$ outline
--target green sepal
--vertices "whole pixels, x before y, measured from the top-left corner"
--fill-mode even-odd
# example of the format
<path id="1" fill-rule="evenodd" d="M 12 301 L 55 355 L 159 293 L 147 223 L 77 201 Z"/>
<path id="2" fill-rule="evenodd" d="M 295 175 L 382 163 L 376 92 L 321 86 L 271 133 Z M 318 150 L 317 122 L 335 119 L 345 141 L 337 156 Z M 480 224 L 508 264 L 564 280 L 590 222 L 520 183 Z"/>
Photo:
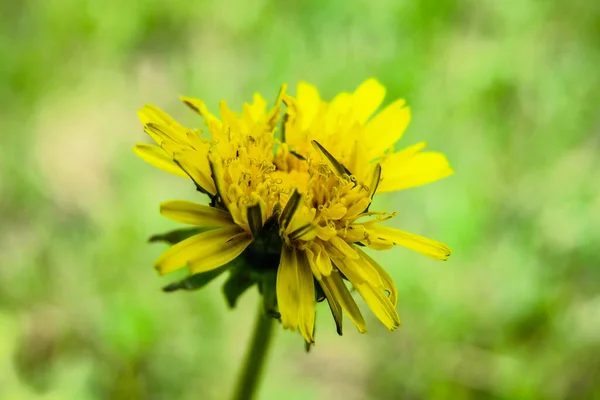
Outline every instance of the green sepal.
<path id="1" fill-rule="evenodd" d="M 196 228 L 179 229 L 164 233 L 151 236 L 148 241 L 151 242 L 165 242 L 172 245 L 176 244 L 188 238 L 206 231 L 213 229 L 214 228 L 200 227 L 194 227 Z"/>
<path id="2" fill-rule="evenodd" d="M 253 285 L 256 283 L 247 268 L 234 268 L 230 270 L 230 275 L 229 277 L 222 287 L 225 298 L 230 308 L 235 308 L 237 301 L 242 294 Z"/>
<path id="3" fill-rule="evenodd" d="M 229 263 L 223 266 L 216 269 L 201 273 L 191 275 L 179 281 L 175 282 L 163 287 L 163 292 L 171 292 L 179 290 L 185 290 L 190 291 L 197 290 L 205 286 L 220 275 L 222 273 L 229 268 Z"/>
<path id="4" fill-rule="evenodd" d="M 312 140 L 313 147 L 314 147 L 329 161 L 334 172 L 336 172 L 341 178 L 345 175 L 351 176 L 353 174 L 341 163 L 318 142 L 316 140 Z"/>

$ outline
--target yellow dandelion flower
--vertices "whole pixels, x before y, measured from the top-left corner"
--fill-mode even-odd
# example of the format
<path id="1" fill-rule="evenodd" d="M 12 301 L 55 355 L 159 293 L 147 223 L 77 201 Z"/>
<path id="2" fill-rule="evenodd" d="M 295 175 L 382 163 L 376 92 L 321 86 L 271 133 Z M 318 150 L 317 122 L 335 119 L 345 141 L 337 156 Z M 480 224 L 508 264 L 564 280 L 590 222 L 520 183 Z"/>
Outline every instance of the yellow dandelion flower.
<path id="1" fill-rule="evenodd" d="M 183 127 L 165 113 L 153 106 L 145 106 L 139 114 L 145 130 L 159 146 L 137 144 L 135 150 L 143 159 L 164 170 L 189 177 L 196 185 L 198 190 L 209 195 L 212 201 L 209 206 L 183 201 L 173 201 L 162 204 L 160 210 L 162 215 L 173 220 L 205 228 L 214 228 L 186 239 L 169 248 L 155 263 L 156 268 L 162 275 L 187 266 L 193 275 L 215 269 L 237 258 L 248 246 L 269 215 L 273 214 L 275 205 L 280 203 L 281 192 L 270 176 L 275 169 L 273 162 L 274 130 L 279 114 L 279 107 L 285 88 L 284 84 L 272 110 L 267 113 L 266 102 L 256 93 L 253 105 L 245 104 L 243 114 L 239 116 L 230 110 L 224 102 L 220 103 L 221 121 L 210 113 L 202 101 L 184 97 L 183 101 L 204 117 L 211 138 L 200 138 L 199 131 Z"/>
<path id="2" fill-rule="evenodd" d="M 308 301 L 315 291 L 312 276 L 316 279 L 328 302 L 340 333 L 342 329 L 342 310 L 347 313 L 360 332 L 366 332 L 366 324 L 357 306 L 344 283 L 343 278 L 348 280 L 383 324 L 391 330 L 399 327 L 400 321 L 396 311 L 397 291 L 393 281 L 383 268 L 359 247 L 364 246 L 377 250 L 390 249 L 397 244 L 438 260 L 446 260 L 450 254 L 450 249 L 442 243 L 379 224 L 395 215 L 368 211 L 380 178 L 381 167 L 376 163 L 368 186 L 359 181 L 318 142 L 312 142 L 323 158 L 310 160 L 308 170 L 309 177 L 308 190 L 301 202 L 299 194 L 293 196 L 287 207 L 298 209 L 290 218 L 279 221 L 284 242 L 277 280 L 277 297 L 283 325 L 291 330 L 297 328 L 308 342 L 313 342 L 314 314 L 314 299 Z"/>
<path id="3" fill-rule="evenodd" d="M 220 119 L 210 113 L 200 100 L 182 98 L 185 103 L 204 117 L 211 137 L 202 137 L 199 130 L 187 129 L 153 106 L 146 106 L 139 114 L 147 132 L 159 146 L 136 145 L 135 152 L 145 160 L 164 170 L 191 178 L 198 190 L 210 196 L 210 205 L 204 205 L 183 201 L 172 201 L 161 204 L 161 215 L 176 221 L 201 227 L 202 231 L 175 243 L 159 257 L 155 265 L 161 275 L 187 266 L 192 276 L 202 276 L 201 285 L 212 278 L 211 271 L 219 271 L 239 259 L 246 260 L 242 267 L 230 267 L 230 277 L 224 286 L 231 305 L 246 288 L 258 284 L 269 311 L 277 312 L 284 328 L 299 331 L 308 344 L 314 343 L 316 301 L 327 299 L 339 333 L 342 334 L 342 314 L 346 313 L 361 333 L 366 331 L 366 323 L 346 283 L 351 284 L 380 321 L 391 330 L 399 327 L 400 321 L 396 311 L 397 291 L 393 281 L 383 268 L 362 249 L 386 250 L 399 245 L 439 260 L 447 259 L 451 251 L 444 244 L 381 224 L 396 215 L 369 210 L 374 195 L 387 180 L 387 191 L 423 184 L 450 174 L 451 170 L 444 156 L 437 153 L 418 153 L 423 147 L 390 154 L 384 153 L 402 133 L 391 133 L 384 122 L 392 123 L 408 118 L 405 111 L 384 111 L 369 122 L 369 118 L 381 103 L 383 95 L 377 82 L 369 79 L 354 94 L 341 94 L 330 104 L 321 101 L 316 90 L 311 85 L 299 84 L 297 99 L 284 95 L 285 85 L 280 92 L 274 107 L 268 112 L 263 98 L 255 94 L 254 104 L 245 104 L 241 115 L 234 113 L 222 101 Z M 392 167 L 400 165 L 407 170 L 402 175 L 393 172 Z M 282 100 L 288 108 L 282 119 L 279 108 Z M 275 135 L 280 121 L 284 131 L 278 140 Z M 365 134 L 378 135 L 378 141 L 363 139 Z M 178 284 L 169 288 L 189 288 Z"/>
<path id="4" fill-rule="evenodd" d="M 211 144 L 225 143 L 219 149 L 225 158 L 229 158 L 236 149 L 229 143 L 244 140 L 237 132 L 244 132 L 246 136 L 258 139 L 262 143 L 252 148 L 250 156 L 254 156 L 256 152 L 264 153 L 266 148 L 270 151 L 272 146 L 273 132 L 279 116 L 281 99 L 286 89 L 285 84 L 281 89 L 275 105 L 271 110 L 267 110 L 267 103 L 260 94 L 255 93 L 253 103 L 244 105 L 243 111 L 240 115 L 230 110 L 224 100 L 220 104 L 221 121 L 211 113 L 202 100 L 182 96 L 181 100 L 205 119 L 211 138 L 203 138 L 199 129 L 194 130 L 184 127 L 167 114 L 155 106 L 146 105 L 138 112 L 138 116 L 144 127 L 145 132 L 156 142 L 157 146 L 140 143 L 135 145 L 134 152 L 147 162 L 168 172 L 185 177 L 190 177 L 204 191 L 212 195 L 216 194 L 216 189 L 210 177 L 208 154 Z M 230 139 L 231 134 L 238 136 Z"/>
<path id="5" fill-rule="evenodd" d="M 403 99 L 396 100 L 377 113 L 385 97 L 386 89 L 376 79 L 368 79 L 352 93 L 340 93 L 329 103 L 322 100 L 316 87 L 304 82 L 298 84 L 296 97 L 285 96 L 284 101 L 288 107 L 285 124 L 285 143 L 296 153 L 306 157 L 311 148 L 309 140 L 316 140 L 361 180 L 367 180 L 376 164 L 380 164 L 382 169 L 381 180 L 377 193 L 401 190 L 426 184 L 451 175 L 453 172 L 445 156 L 441 153 L 421 151 L 427 146 L 423 141 L 398 152 L 391 151 L 395 143 L 401 139 L 410 122 L 411 116 L 410 110 Z"/>

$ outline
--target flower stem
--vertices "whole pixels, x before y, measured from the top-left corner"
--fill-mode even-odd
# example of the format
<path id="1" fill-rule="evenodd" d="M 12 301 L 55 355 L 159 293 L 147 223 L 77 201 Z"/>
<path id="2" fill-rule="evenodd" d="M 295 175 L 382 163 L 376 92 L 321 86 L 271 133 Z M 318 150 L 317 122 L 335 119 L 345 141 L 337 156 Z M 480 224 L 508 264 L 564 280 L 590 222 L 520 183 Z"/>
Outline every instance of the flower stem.
<path id="1" fill-rule="evenodd" d="M 274 319 L 265 315 L 262 303 L 261 301 L 257 314 L 251 340 L 246 355 L 243 367 L 238 378 L 236 389 L 234 393 L 233 400 L 250 400 L 254 398 L 260 383 L 262 371 L 264 366 L 269 347 L 272 341 L 273 331 Z"/>

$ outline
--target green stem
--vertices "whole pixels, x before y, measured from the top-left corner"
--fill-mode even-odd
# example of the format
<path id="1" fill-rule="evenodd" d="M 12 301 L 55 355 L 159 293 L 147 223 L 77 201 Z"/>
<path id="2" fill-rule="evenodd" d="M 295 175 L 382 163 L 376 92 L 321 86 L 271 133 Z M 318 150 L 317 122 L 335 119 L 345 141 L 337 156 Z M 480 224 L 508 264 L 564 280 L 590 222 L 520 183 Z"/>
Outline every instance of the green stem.
<path id="1" fill-rule="evenodd" d="M 261 375 L 273 334 L 274 319 L 265 315 L 262 302 L 261 302 L 256 317 L 254 329 L 244 363 L 243 368 L 240 372 L 233 398 L 235 400 L 250 400 L 254 398 L 257 393 L 257 390 L 260 383 Z"/>

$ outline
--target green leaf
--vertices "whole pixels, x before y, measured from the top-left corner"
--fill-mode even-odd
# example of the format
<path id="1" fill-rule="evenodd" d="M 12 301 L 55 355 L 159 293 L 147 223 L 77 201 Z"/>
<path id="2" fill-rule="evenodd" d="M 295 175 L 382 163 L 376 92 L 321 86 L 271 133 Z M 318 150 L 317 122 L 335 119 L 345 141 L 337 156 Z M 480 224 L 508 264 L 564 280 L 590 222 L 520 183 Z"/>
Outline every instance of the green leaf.
<path id="1" fill-rule="evenodd" d="M 191 275 L 179 281 L 175 282 L 163 287 L 163 292 L 171 292 L 179 290 L 185 290 L 190 291 L 197 290 L 205 286 L 213 280 L 230 267 L 229 264 L 223 266 L 213 270 L 202 273 Z"/>
<path id="2" fill-rule="evenodd" d="M 149 242 L 165 242 L 172 245 L 180 242 L 190 237 L 209 230 L 214 228 L 202 227 L 194 227 L 196 228 L 179 229 L 168 232 L 161 234 L 154 235 L 149 238 Z"/>

